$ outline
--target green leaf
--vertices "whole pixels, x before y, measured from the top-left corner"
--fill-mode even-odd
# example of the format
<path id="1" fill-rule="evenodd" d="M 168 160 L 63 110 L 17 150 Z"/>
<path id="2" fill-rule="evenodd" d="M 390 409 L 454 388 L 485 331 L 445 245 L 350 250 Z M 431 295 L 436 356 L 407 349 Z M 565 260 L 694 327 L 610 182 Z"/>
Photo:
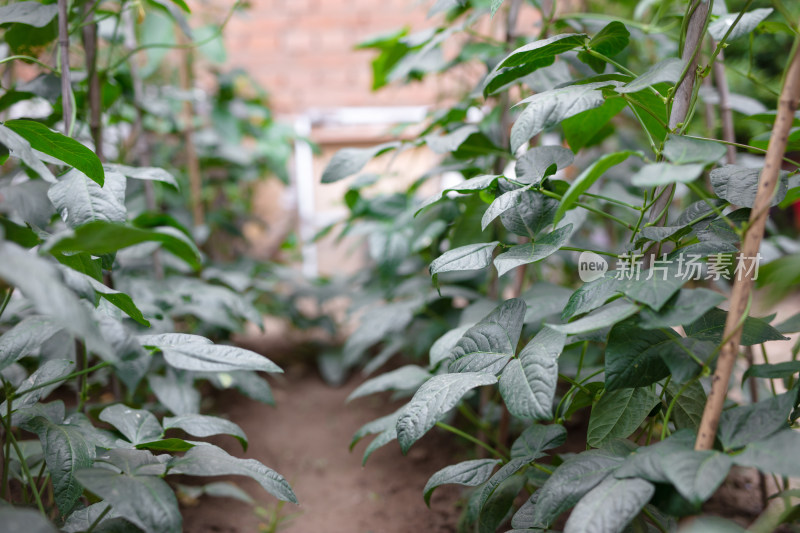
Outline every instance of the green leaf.
<path id="1" fill-rule="evenodd" d="M 662 162 L 660 163 L 648 164 L 642 167 L 631 179 L 632 184 L 639 187 L 651 187 L 676 183 L 686 183 L 691 182 L 698 178 L 703 172 L 704 166 L 700 164 L 681 164 L 681 165 Z"/>
<path id="2" fill-rule="evenodd" d="M 44 259 L 32 254 L 12 243 L 0 241 L 0 255 L 3 259 L 0 263 L 0 278 L 19 288 L 39 313 L 49 316 L 59 325 L 78 337 L 83 339 L 89 349 L 108 360 L 112 360 L 116 357 L 111 348 L 101 336 L 94 320 L 88 310 L 74 294 L 61 281 L 61 275 L 54 266 Z"/>
<path id="3" fill-rule="evenodd" d="M 234 346 L 222 345 L 217 345 L 192 339 L 188 342 L 182 342 L 174 344 L 162 344 L 160 340 L 147 336 L 143 336 L 139 338 L 143 346 L 151 346 L 157 348 L 162 352 L 167 363 L 174 368 L 195 371 L 222 372 L 248 370 L 254 370 L 273 373 L 283 373 L 282 369 L 267 358 L 255 352 Z"/>
<path id="4" fill-rule="evenodd" d="M 500 486 L 521 470 L 527 466 L 533 461 L 533 457 L 520 457 L 512 459 L 500 468 L 478 491 L 478 495 L 469 501 L 467 513 L 472 516 L 480 517 L 483 513 L 485 506 L 491 497 Z M 519 487 L 514 496 L 520 491 Z"/>
<path id="5" fill-rule="evenodd" d="M 616 89 L 617 93 L 624 94 L 635 93 L 657 84 L 662 83 L 669 83 L 673 85 L 678 82 L 684 67 L 683 61 L 676 58 L 668 58 L 652 66 L 644 73 L 625 85 Z"/>
<path id="6" fill-rule="evenodd" d="M 705 288 L 681 289 L 674 295 L 657 311 L 647 308 L 641 309 L 639 326 L 645 329 L 654 329 L 677 326 L 691 323 L 698 319 L 725 299 L 724 295 Z"/>
<path id="7" fill-rule="evenodd" d="M 504 480 L 492 493 L 483 505 L 478 518 L 478 533 L 495 533 L 500 525 L 504 523 L 509 513 L 513 508 L 514 502 L 523 488 L 526 482 L 526 478 L 521 475 L 517 475 Z"/>
<path id="8" fill-rule="evenodd" d="M 503 370 L 499 383 L 500 392 L 511 414 L 521 419 L 543 420 L 552 418 L 552 405 L 558 378 L 558 358 L 564 346 L 566 336 L 549 328 L 543 328 Z"/>
<path id="9" fill-rule="evenodd" d="M 396 422 L 405 406 L 403 406 L 392 413 L 369 422 L 365 424 L 355 432 L 348 449 L 352 450 L 359 441 L 368 435 L 380 433 L 390 429 L 394 429 L 396 425 Z"/>
<path id="10" fill-rule="evenodd" d="M 536 501 L 532 521 L 535 527 L 546 528 L 564 512 L 571 508 L 587 493 L 601 482 L 623 463 L 627 454 L 636 446 L 631 443 L 625 443 L 625 451 L 619 450 L 605 449 L 591 450 L 569 457 L 559 466 L 536 493 Z"/>
<path id="11" fill-rule="evenodd" d="M 126 178 L 117 172 L 107 172 L 104 186 L 100 186 L 78 170 L 72 169 L 59 179 L 48 191 L 48 196 L 64 221 L 72 228 L 94 221 L 100 220 L 108 222 L 125 222 L 127 215 L 125 200 Z"/>
<path id="12" fill-rule="evenodd" d="M 573 224 L 567 224 L 552 232 L 539 238 L 534 242 L 513 246 L 507 251 L 495 257 L 494 264 L 500 277 L 518 266 L 524 265 L 540 261 L 548 257 L 558 251 L 561 247 L 567 243 L 573 232 Z"/>
<path id="13" fill-rule="evenodd" d="M 362 466 L 364 466 L 369 458 L 376 450 L 397 439 L 397 431 L 396 427 L 392 426 L 381 432 L 366 448 L 362 458 Z"/>
<path id="14" fill-rule="evenodd" d="M 708 499 L 724 481 L 733 463 L 728 455 L 715 450 L 694 451 L 695 433 L 689 430 L 680 430 L 665 440 L 650 446 L 641 447 L 631 454 L 623 465 L 614 472 L 616 478 L 641 478 L 656 483 L 672 483 L 681 495 L 694 505 L 700 505 Z"/>
<path id="15" fill-rule="evenodd" d="M 345 148 L 338 151 L 332 158 L 326 167 L 321 178 L 321 183 L 332 183 L 348 177 L 358 172 L 374 157 L 389 150 L 400 147 L 400 142 L 390 142 L 367 148 Z"/>
<path id="16" fill-rule="evenodd" d="M 174 176 L 162 168 L 154 167 L 134 167 L 117 164 L 104 164 L 103 167 L 106 172 L 114 172 L 122 175 L 128 178 L 150 181 L 158 181 L 170 185 L 175 189 L 179 189 L 179 185 Z"/>
<path id="17" fill-rule="evenodd" d="M 540 183 L 544 178 L 553 173 L 568 167 L 574 162 L 574 155 L 571 150 L 558 146 L 537 146 L 529 150 L 518 159 L 515 165 L 516 180 L 522 183 L 536 185 Z"/>
<path id="18" fill-rule="evenodd" d="M 431 476 L 425 486 L 423 492 L 426 505 L 430 506 L 430 499 L 432 494 L 435 489 L 442 485 L 449 484 L 456 484 L 473 487 L 481 484 L 487 481 L 491 476 L 495 466 L 502 461 L 498 459 L 479 459 L 465 461 L 454 465 L 450 465 L 440 470 Z"/>
<path id="19" fill-rule="evenodd" d="M 750 377 L 758 378 L 777 379 L 784 379 L 792 376 L 800 371 L 800 361 L 788 361 L 784 362 L 771 364 L 759 364 L 750 366 L 745 372 L 742 378 L 742 381 Z"/>
<path id="20" fill-rule="evenodd" d="M 522 196 L 530 191 L 530 184 L 529 186 L 509 191 L 502 194 L 495 199 L 486 210 L 483 215 L 481 221 L 481 230 L 485 231 L 488 225 L 495 219 L 516 204 Z"/>
<path id="21" fill-rule="evenodd" d="M 68 360 L 58 359 L 54 359 L 41 364 L 30 376 L 21 383 L 15 392 L 17 395 L 14 399 L 12 405 L 13 411 L 19 410 L 33 405 L 48 395 L 62 384 L 59 380 L 61 380 L 71 373 L 74 369 L 74 362 Z M 4 401 L 0 406 L 0 413 L 7 413 L 7 401 Z M 56 382 L 43 387 L 40 386 L 51 381 Z M 41 387 L 29 392 L 27 391 L 37 387 Z"/>
<path id="22" fill-rule="evenodd" d="M 521 294 L 521 298 L 523 298 L 528 306 L 524 321 L 527 324 L 534 324 L 539 326 L 544 319 L 552 315 L 557 315 L 565 306 L 572 293 L 570 288 L 545 282 L 538 282 L 533 284 L 530 288 Z"/>
<path id="23" fill-rule="evenodd" d="M 178 452 L 185 452 L 196 445 L 177 438 L 168 438 L 137 444 L 135 447 L 140 450 L 149 450 L 171 452 L 173 453 Z"/>
<path id="24" fill-rule="evenodd" d="M 513 443 L 511 449 L 511 458 L 527 457 L 536 459 L 546 455 L 543 451 L 558 447 L 566 442 L 567 432 L 563 425 L 556 424 L 544 425 L 538 424 L 534 424 L 526 428 L 523 432 Z"/>
<path id="25" fill-rule="evenodd" d="M 613 84 L 608 82 L 595 82 L 579 85 L 573 85 L 538 93 L 521 101 L 518 105 L 527 104 L 527 106 L 520 114 L 512 127 L 510 136 L 511 150 L 515 152 L 535 135 L 558 124 L 563 120 L 588 110 L 599 107 L 604 103 L 604 98 L 602 93 L 599 89 Z"/>
<path id="26" fill-rule="evenodd" d="M 161 476 L 165 474 L 166 470 L 166 461 L 170 458 L 167 456 L 156 456 L 150 451 L 131 448 L 115 448 L 108 451 L 96 458 L 96 462 L 105 463 L 115 467 L 125 474 L 136 475 L 146 475 Z"/>
<path id="27" fill-rule="evenodd" d="M 498 373 L 510 358 L 514 355 L 521 332 L 525 313 L 527 306 L 524 301 L 518 298 L 513 298 L 505 301 L 477 324 L 467 330 L 454 346 L 450 353 L 449 372 L 486 372 L 492 374 Z"/>
<path id="28" fill-rule="evenodd" d="M 106 509 L 112 507 L 107 502 L 100 502 L 81 509 L 77 509 L 68 516 L 61 531 L 68 533 L 78 533 L 87 531 L 97 520 Z M 96 531 L 107 531 L 101 525 L 114 518 L 118 518 L 118 515 L 112 510 L 108 511 L 96 526 Z"/>
<path id="29" fill-rule="evenodd" d="M 99 413 L 99 419 L 110 424 L 120 431 L 132 444 L 136 445 L 158 439 L 164 434 L 161 425 L 152 413 L 147 411 L 128 407 L 122 404 L 116 404 L 105 408 Z"/>
<path id="30" fill-rule="evenodd" d="M 53 4 L 48 5 L 44 5 L 36 1 L 21 1 L 0 7 L 0 23 L 4 24 L 15 23 L 20 23 L 39 28 L 43 27 L 50 23 L 57 14 L 57 6 Z"/>
<path id="31" fill-rule="evenodd" d="M 626 48 L 629 42 L 630 34 L 624 25 L 618 21 L 613 21 L 607 25 L 591 39 L 587 45 L 588 48 L 600 53 L 607 57 L 612 57 L 616 55 Z M 591 67 L 595 72 L 602 73 L 605 68 L 605 62 L 587 52 L 583 51 L 578 53 L 578 59 Z"/>
<path id="32" fill-rule="evenodd" d="M 616 533 L 623 530 L 626 525 L 637 515 L 655 493 L 655 487 L 650 483 L 640 479 L 621 479 L 607 478 L 594 488 L 581 499 L 575 507 L 565 525 L 564 533 Z"/>
<path id="33" fill-rule="evenodd" d="M 435 376 L 423 384 L 403 410 L 396 424 L 397 437 L 404 455 L 408 451 L 412 444 L 418 440 L 433 427 L 440 418 L 457 404 L 466 393 L 479 386 L 491 385 L 497 382 L 497 378 L 491 374 L 480 372 L 464 372 L 466 373 L 444 374 Z"/>
<path id="34" fill-rule="evenodd" d="M 725 156 L 726 150 L 724 145 L 715 141 L 696 139 L 684 136 L 669 134 L 664 146 L 663 155 L 672 162 L 676 164 L 698 164 L 707 165 L 717 163 L 721 158 Z"/>
<path id="35" fill-rule="evenodd" d="M 713 169 L 710 173 L 710 181 L 713 189 L 717 196 L 728 201 L 732 204 L 741 207 L 753 207 L 755 201 L 761 169 L 757 168 L 750 168 L 733 165 L 726 165 L 722 167 Z M 770 205 L 774 206 L 779 204 L 785 196 L 788 188 L 788 183 L 784 172 L 782 174 Z"/>
<path id="36" fill-rule="evenodd" d="M 800 476 L 800 463 L 798 455 L 800 448 L 800 434 L 797 430 L 787 429 L 773 434 L 767 438 L 749 443 L 740 454 L 733 456 L 733 461 L 738 465 L 756 468 L 762 472 L 774 474 L 780 476 L 795 477 Z"/>
<path id="37" fill-rule="evenodd" d="M 173 413 L 177 415 L 194 414 L 199 412 L 200 400 L 200 393 L 193 385 L 193 378 L 186 373 L 179 375 L 175 372 L 168 372 L 166 376 L 161 376 L 150 373 L 147 377 L 148 383 L 159 402 Z"/>
<path id="38" fill-rule="evenodd" d="M 779 324 L 775 326 L 777 331 L 783 334 L 786 334 L 800 332 L 800 312 L 793 315 L 785 320 Z"/>
<path id="39" fill-rule="evenodd" d="M 639 305 L 625 301 L 616 301 L 603 306 L 583 317 L 575 321 L 565 324 L 545 324 L 549 327 L 557 331 L 570 335 L 582 334 L 612 326 L 617 323 L 635 314 L 640 309 Z"/>
<path id="40" fill-rule="evenodd" d="M 186 414 L 174 417 L 164 417 L 163 422 L 164 430 L 177 428 L 182 430 L 191 435 L 198 437 L 206 437 L 214 435 L 230 435 L 235 437 L 246 451 L 248 443 L 247 438 L 243 430 L 235 423 L 219 417 L 196 414 Z"/>
<path id="41" fill-rule="evenodd" d="M 20 160 L 33 170 L 44 180 L 51 183 L 56 183 L 56 178 L 52 173 L 44 164 L 34 152 L 29 142 L 14 131 L 1 124 L 0 125 L 0 143 L 7 148 L 10 155 Z"/>
<path id="42" fill-rule="evenodd" d="M 699 381 L 693 381 L 675 402 L 671 419 L 678 429 L 686 428 L 696 431 L 699 427 L 702 416 L 707 399 L 704 388 Z M 667 398 L 668 402 L 672 402 L 682 386 L 674 381 L 671 381 L 667 387 Z"/>
<path id="43" fill-rule="evenodd" d="M 114 253 L 121 249 L 145 242 L 160 242 L 164 248 L 174 254 L 195 269 L 199 269 L 201 265 L 200 253 L 193 241 L 181 232 L 171 227 L 162 227 L 154 229 L 143 229 L 124 224 L 111 223 L 103 221 L 94 221 L 69 231 L 55 235 L 45 244 L 45 248 L 52 253 L 65 252 L 84 252 L 99 256 Z"/>
<path id="44" fill-rule="evenodd" d="M 609 334 L 605 356 L 605 382 L 607 391 L 635 387 L 644 387 L 665 378 L 671 373 L 663 360 L 670 357 L 672 353 L 681 349 L 674 340 L 681 338 L 674 330 L 671 335 L 659 330 L 647 330 L 639 328 L 632 319 L 614 325 Z"/>
<path id="45" fill-rule="evenodd" d="M 562 121 L 562 127 L 565 139 L 572 151 L 576 152 L 582 148 L 596 144 L 602 137 L 602 132 L 605 132 L 610 120 L 626 107 L 626 101 L 621 98 L 606 98 L 604 104 L 599 107 L 585 111 Z"/>
<path id="46" fill-rule="evenodd" d="M 493 242 L 472 244 L 449 250 L 433 261 L 430 266 L 430 271 L 431 275 L 453 271 L 478 270 L 486 267 L 491 263 L 493 250 L 497 246 L 498 240 Z"/>
<path id="47" fill-rule="evenodd" d="M 429 368 L 434 369 L 440 362 L 449 358 L 451 351 L 457 343 L 474 324 L 467 324 L 450 330 L 435 341 L 431 347 L 429 353 L 430 361 Z"/>
<path id="48" fill-rule="evenodd" d="M 90 449 L 82 433 L 75 426 L 56 424 L 43 417 L 36 417 L 31 424 L 41 442 L 45 460 L 53 485 L 53 492 L 59 511 L 64 515 L 68 515 L 75 505 L 83 492 L 83 488 L 75 478 L 75 474 L 79 469 L 91 467 L 94 456 L 94 447 Z"/>
<path id="49" fill-rule="evenodd" d="M 510 232 L 534 240 L 541 231 L 552 223 L 555 212 L 558 207 L 558 201 L 534 191 L 527 191 L 514 199 L 511 206 L 500 215 L 502 224 Z"/>
<path id="50" fill-rule="evenodd" d="M 673 296 L 685 282 L 684 275 L 680 271 L 680 263 L 669 261 L 664 265 L 664 261 L 656 259 L 651 267 L 635 279 L 624 280 L 621 284 L 621 290 L 625 295 L 634 300 L 645 304 L 655 311 L 659 311 Z"/>
<path id="51" fill-rule="evenodd" d="M 716 345 L 710 342 L 688 337 L 681 337 L 675 339 L 672 346 L 660 353 L 672 376 L 672 382 L 679 383 L 685 383 L 691 379 L 699 375 L 702 370 L 701 365 L 696 361 L 711 361 L 716 354 Z"/>
<path id="52" fill-rule="evenodd" d="M 416 390 L 419 386 L 430 378 L 431 374 L 426 370 L 416 365 L 406 365 L 371 379 L 364 382 L 349 395 L 346 401 L 348 402 L 361 397 L 390 390 Z"/>
<path id="53" fill-rule="evenodd" d="M 35 509 L 27 508 L 14 507 L 10 505 L 0 505 L 0 521 L 7 531 L 24 531 L 27 533 L 57 533 L 58 531 L 54 525 Z"/>
<path id="54" fill-rule="evenodd" d="M 608 57 L 612 57 L 616 55 L 626 48 L 629 42 L 630 34 L 624 24 L 618 21 L 613 21 L 607 25 L 590 40 L 587 46 L 592 49 Z"/>
<path id="55" fill-rule="evenodd" d="M 492 0 L 492 2 L 490 8 L 492 17 L 493 17 L 502 4 L 504 0 Z"/>
<path id="56" fill-rule="evenodd" d="M 535 41 L 517 49 L 501 61 L 493 71 L 489 74 L 484 82 L 483 93 L 485 97 L 495 92 L 518 79 L 528 75 L 538 69 L 553 64 L 557 55 L 582 45 L 586 39 L 586 34 L 561 34 L 547 39 Z"/>
<path id="57" fill-rule="evenodd" d="M 467 193 L 487 189 L 493 186 L 500 176 L 498 175 L 481 175 L 476 177 L 465 180 L 452 187 L 446 189 L 426 199 L 417 210 L 414 215 L 419 215 L 423 210 L 446 197 L 447 193 L 452 192 Z"/>
<path id="58" fill-rule="evenodd" d="M 627 438 L 638 428 L 659 400 L 655 393 L 648 388 L 631 388 L 606 391 L 597 403 L 593 406 L 588 428 L 587 441 L 590 446 L 598 447 L 615 438 Z"/>
<path id="59" fill-rule="evenodd" d="M 24 319 L 0 336 L 0 370 L 6 367 L 25 356 L 37 354 L 41 345 L 63 328 L 47 317 L 43 316 L 31 316 Z"/>
<path id="60" fill-rule="evenodd" d="M 787 392 L 749 405 L 740 406 L 723 411 L 719 423 L 718 438 L 726 450 L 736 449 L 744 446 L 751 442 L 768 436 L 788 426 L 788 419 L 791 412 L 797 404 L 797 392 L 796 387 Z"/>
<path id="61" fill-rule="evenodd" d="M 102 499 L 112 505 L 115 514 L 134 524 L 145 531 L 157 531 L 161 533 L 180 533 L 182 529 L 182 518 L 178 508 L 178 503 L 172 490 L 165 481 L 156 476 L 120 474 L 105 468 L 80 469 L 75 475 L 82 485 Z"/>
<path id="62" fill-rule="evenodd" d="M 143 315 L 141 311 L 135 304 L 130 296 L 122 292 L 112 289 L 90 277 L 86 276 L 87 280 L 97 294 L 122 311 L 131 318 L 140 324 L 146 327 L 150 327 L 150 323 Z"/>
<path id="63" fill-rule="evenodd" d="M 198 375 L 210 380 L 214 386 L 220 389 L 236 388 L 240 392 L 249 398 L 270 405 L 274 405 L 274 398 L 268 382 L 253 371 L 232 371 L 234 372 L 216 373 L 207 373 Z"/>
<path id="64" fill-rule="evenodd" d="M 638 153 L 631 151 L 622 151 L 603 156 L 596 161 L 581 173 L 570 185 L 568 189 L 562 197 L 560 205 L 553 220 L 557 222 L 563 217 L 567 210 L 571 208 L 581 195 L 585 192 L 610 168 L 625 161 L 629 157 Z"/>
<path id="65" fill-rule="evenodd" d="M 719 344 L 722 340 L 726 320 L 728 312 L 718 308 L 714 308 L 706 313 L 699 319 L 685 326 L 685 333 L 689 336 Z M 740 344 L 744 346 L 751 346 L 774 340 L 785 340 L 789 338 L 782 335 L 765 321 L 754 317 L 747 317 L 744 322 Z"/>
<path id="66" fill-rule="evenodd" d="M 441 136 L 430 134 L 422 138 L 428 147 L 436 154 L 447 154 L 451 152 L 455 152 L 467 139 L 471 135 L 480 131 L 475 125 L 466 125 L 458 128 L 446 134 Z"/>
<path id="67" fill-rule="evenodd" d="M 755 30 L 758 25 L 772 13 L 773 8 L 762 8 L 744 13 L 728 36 L 725 42 L 730 42 L 748 34 Z M 721 41 L 738 16 L 738 13 L 731 13 L 719 17 L 718 19 L 710 23 L 708 27 L 708 33 L 717 41 Z"/>
<path id="68" fill-rule="evenodd" d="M 289 484 L 283 476 L 254 459 L 242 459 L 231 456 L 218 447 L 210 445 L 198 445 L 191 449 L 183 457 L 171 459 L 169 474 L 182 474 L 196 476 L 240 475 L 249 477 L 255 480 L 268 492 L 280 500 L 297 503 L 297 499 Z"/>
<path id="69" fill-rule="evenodd" d="M 579 314 L 589 312 L 601 306 L 610 298 L 621 291 L 621 280 L 616 279 L 616 272 L 608 272 L 603 277 L 585 283 L 572 293 L 561 315 L 562 320 L 567 320 Z"/>
<path id="70" fill-rule="evenodd" d="M 102 164 L 97 156 L 91 150 L 80 143 L 64 135 L 50 129 L 41 123 L 30 120 L 7 120 L 4 125 L 24 138 L 29 142 L 32 148 L 62 161 L 80 171 L 101 186 L 104 182 L 104 172 Z"/>

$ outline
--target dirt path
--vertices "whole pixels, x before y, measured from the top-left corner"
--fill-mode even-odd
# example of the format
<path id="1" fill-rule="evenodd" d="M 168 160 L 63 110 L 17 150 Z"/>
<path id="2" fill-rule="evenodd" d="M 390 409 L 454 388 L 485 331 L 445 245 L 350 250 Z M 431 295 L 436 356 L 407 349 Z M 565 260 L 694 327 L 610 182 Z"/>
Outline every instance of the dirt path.
<path id="1" fill-rule="evenodd" d="M 282 473 L 291 483 L 300 501 L 299 507 L 289 504 L 283 505 L 282 516 L 295 515 L 277 530 L 282 533 L 363 533 L 454 532 L 458 514 L 454 504 L 459 495 L 458 487 L 441 487 L 433 496 L 431 509 L 426 508 L 422 498 L 422 490 L 429 476 L 439 469 L 457 460 L 461 452 L 453 446 L 453 440 L 434 431 L 416 444 L 407 457 L 403 457 L 395 441 L 375 452 L 365 467 L 361 467 L 361 458 L 368 439 L 363 440 L 350 454 L 348 446 L 354 432 L 365 423 L 390 412 L 397 407 L 387 403 L 386 398 L 365 398 L 345 406 L 345 398 L 362 381 L 357 377 L 341 388 L 335 389 L 324 384 L 314 370 L 289 370 L 283 381 L 272 380 L 277 407 L 265 406 L 234 394 L 222 396 L 217 403 L 247 434 L 251 445 L 245 455 L 232 439 L 218 442 L 232 453 L 256 459 Z M 193 506 L 184 508 L 184 531 L 192 533 L 222 532 L 256 533 L 264 530 L 269 518 L 259 517 L 249 505 L 232 499 L 203 497 Z M 274 511 L 276 502 L 248 478 L 232 478 L 258 501 L 260 506 Z"/>

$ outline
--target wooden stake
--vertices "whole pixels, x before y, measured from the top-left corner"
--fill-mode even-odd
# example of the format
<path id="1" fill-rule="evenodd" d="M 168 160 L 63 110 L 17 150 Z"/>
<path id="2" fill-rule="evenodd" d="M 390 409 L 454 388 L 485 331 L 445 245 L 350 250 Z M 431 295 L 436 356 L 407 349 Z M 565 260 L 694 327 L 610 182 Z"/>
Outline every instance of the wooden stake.
<path id="1" fill-rule="evenodd" d="M 777 115 L 759 181 L 755 202 L 751 211 L 748 228 L 744 236 L 741 251 L 742 264 L 744 272 L 734 280 L 730 306 L 725 325 L 723 337 L 724 343 L 720 351 L 712 381 L 712 388 L 707 400 L 699 428 L 695 449 L 700 450 L 712 449 L 717 431 L 732 371 L 739 349 L 742 327 L 751 295 L 757 258 L 774 192 L 779 179 L 783 156 L 787 147 L 788 133 L 791 128 L 800 98 L 800 58 L 795 45 L 778 104 Z"/>
<path id="2" fill-rule="evenodd" d="M 193 105 L 190 99 L 186 99 L 183 104 L 184 140 L 184 146 L 188 176 L 189 177 L 192 213 L 194 226 L 198 227 L 204 225 L 204 207 L 202 197 L 202 180 L 197 152 L 193 140 L 193 118 L 194 114 Z M 188 93 L 193 89 L 193 77 L 192 68 L 193 64 L 192 49 L 186 49 L 180 62 L 179 75 L 182 89 Z"/>

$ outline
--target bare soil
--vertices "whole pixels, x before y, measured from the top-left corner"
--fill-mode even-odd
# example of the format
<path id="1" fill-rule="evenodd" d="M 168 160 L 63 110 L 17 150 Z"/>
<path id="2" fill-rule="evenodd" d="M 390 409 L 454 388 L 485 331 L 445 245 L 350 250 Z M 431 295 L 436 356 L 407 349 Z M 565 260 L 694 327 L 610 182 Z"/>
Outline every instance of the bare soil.
<path id="1" fill-rule="evenodd" d="M 240 425 L 248 435 L 250 446 L 245 454 L 232 438 L 216 442 L 237 456 L 257 459 L 286 476 L 296 493 L 301 505 L 285 504 L 278 512 L 275 499 L 266 494 L 255 482 L 246 478 L 230 478 L 251 495 L 266 512 L 234 499 L 203 497 L 193 502 L 183 502 L 184 531 L 191 533 L 255 533 L 273 530 L 266 528 L 276 512 L 286 519 L 276 531 L 283 533 L 405 533 L 414 532 L 437 533 L 454 532 L 459 512 L 456 503 L 461 493 L 460 487 L 444 486 L 434 492 L 430 510 L 424 504 L 422 490 L 428 478 L 438 470 L 461 459 L 464 451 L 454 446 L 452 438 L 434 430 L 414 446 L 407 457 L 403 457 L 396 441 L 376 451 L 365 466 L 361 467 L 361 458 L 369 438 L 363 440 L 351 453 L 348 449 L 353 433 L 365 423 L 391 412 L 399 406 L 382 397 L 364 398 L 345 405 L 346 397 L 364 378 L 352 377 L 343 387 L 333 388 L 323 382 L 313 369 L 297 366 L 290 367 L 277 383 L 272 380 L 277 407 L 266 406 L 235 394 L 224 394 L 217 398 L 217 411 Z"/>

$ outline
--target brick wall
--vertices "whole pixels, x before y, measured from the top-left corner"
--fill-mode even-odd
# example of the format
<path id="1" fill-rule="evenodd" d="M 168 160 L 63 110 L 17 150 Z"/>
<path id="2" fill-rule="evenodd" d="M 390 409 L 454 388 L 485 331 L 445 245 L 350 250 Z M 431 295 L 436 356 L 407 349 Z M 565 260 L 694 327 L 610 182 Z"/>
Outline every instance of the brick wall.
<path id="1" fill-rule="evenodd" d="M 370 89 L 372 80 L 370 63 L 375 51 L 355 51 L 353 46 L 367 38 L 406 26 L 416 30 L 432 25 L 426 18 L 426 5 L 410 0 L 253 0 L 250 8 L 232 19 L 225 34 L 230 67 L 244 67 L 270 91 L 273 106 L 279 114 L 295 114 L 310 108 L 326 108 L 346 106 L 418 105 L 432 103 L 436 91 L 435 82 L 390 88 L 373 93 Z"/>

